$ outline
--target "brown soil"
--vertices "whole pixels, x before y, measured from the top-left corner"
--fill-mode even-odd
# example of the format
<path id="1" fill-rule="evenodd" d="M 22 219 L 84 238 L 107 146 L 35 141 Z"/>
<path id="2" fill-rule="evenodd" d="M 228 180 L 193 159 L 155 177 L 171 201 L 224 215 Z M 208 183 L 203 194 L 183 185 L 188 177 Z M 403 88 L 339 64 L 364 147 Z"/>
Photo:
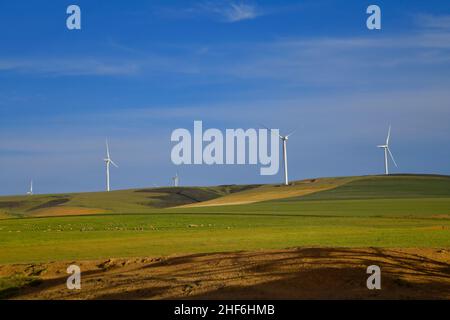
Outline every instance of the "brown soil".
<path id="1" fill-rule="evenodd" d="M 0 265 L 0 277 L 18 273 L 37 276 L 43 280 L 40 285 L 23 289 L 13 298 L 18 299 L 450 299 L 450 249 L 388 249 L 366 248 L 355 249 L 347 248 L 295 248 L 283 250 L 208 254 L 198 254 L 157 258 L 112 259 L 97 261 L 74 261 L 19 265 Z M 82 290 L 67 290 L 65 283 L 67 278 L 66 269 L 71 263 L 81 266 L 82 276 Z M 367 275 L 366 270 L 369 265 L 378 265 L 381 269 L 381 290 L 368 290 L 366 286 Z"/>

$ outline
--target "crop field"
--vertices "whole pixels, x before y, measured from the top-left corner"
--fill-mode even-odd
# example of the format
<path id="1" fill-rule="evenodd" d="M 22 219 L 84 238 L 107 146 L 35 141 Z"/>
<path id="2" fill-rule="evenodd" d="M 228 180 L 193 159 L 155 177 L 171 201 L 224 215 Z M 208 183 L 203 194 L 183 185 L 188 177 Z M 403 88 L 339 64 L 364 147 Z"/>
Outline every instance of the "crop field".
<path id="1" fill-rule="evenodd" d="M 223 254 L 237 252 L 260 252 L 293 248 L 376 248 L 433 249 L 446 251 L 450 246 L 450 176 L 400 175 L 387 177 L 377 176 L 315 179 L 295 182 L 292 186 L 264 185 L 141 189 L 98 193 L 1 197 L 0 202 L 0 267 L 0 283 L 33 283 L 34 279 L 22 280 L 12 268 L 12 264 L 31 265 L 69 261 L 90 261 L 106 259 L 131 259 L 139 257 L 165 257 L 195 254 Z"/>

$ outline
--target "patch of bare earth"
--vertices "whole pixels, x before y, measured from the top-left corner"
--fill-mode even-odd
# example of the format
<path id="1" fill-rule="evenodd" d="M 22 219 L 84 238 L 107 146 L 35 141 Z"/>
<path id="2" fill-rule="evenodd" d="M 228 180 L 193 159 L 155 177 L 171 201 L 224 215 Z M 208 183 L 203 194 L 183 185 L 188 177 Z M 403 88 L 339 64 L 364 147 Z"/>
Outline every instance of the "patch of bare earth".
<path id="1" fill-rule="evenodd" d="M 42 281 L 37 287 L 24 288 L 13 298 L 18 299 L 450 299 L 450 250 L 446 249 L 313 248 L 294 248 L 284 250 L 207 254 L 198 254 L 160 258 L 113 259 L 97 261 L 74 261 L 37 264 L 6 265 L 0 266 L 0 276 L 7 276 L 17 273 L 39 276 Z M 82 289 L 73 291 L 66 289 L 66 267 L 71 264 L 78 264 L 82 271 Z M 368 290 L 366 286 L 367 277 L 366 270 L 368 265 L 379 265 L 382 273 L 382 290 Z"/>

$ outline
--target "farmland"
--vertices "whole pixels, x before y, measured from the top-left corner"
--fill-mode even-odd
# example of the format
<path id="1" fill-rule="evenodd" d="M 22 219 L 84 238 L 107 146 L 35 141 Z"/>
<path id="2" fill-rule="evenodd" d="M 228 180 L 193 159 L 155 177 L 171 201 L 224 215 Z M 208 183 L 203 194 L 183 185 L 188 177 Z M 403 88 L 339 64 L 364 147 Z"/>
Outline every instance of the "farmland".
<path id="1" fill-rule="evenodd" d="M 370 248 L 400 248 L 421 250 L 450 248 L 450 178 L 446 176 L 381 176 L 313 179 L 295 182 L 292 186 L 266 185 L 140 189 L 98 193 L 0 197 L 0 209 L 3 218 L 0 222 L 0 262 L 3 266 L 3 276 L 7 276 L 10 264 L 35 264 L 71 261 L 91 261 L 105 259 L 133 259 L 137 257 L 162 257 L 241 252 L 262 252 L 268 250 L 283 250 L 287 248 L 347 248 L 351 250 Z"/>

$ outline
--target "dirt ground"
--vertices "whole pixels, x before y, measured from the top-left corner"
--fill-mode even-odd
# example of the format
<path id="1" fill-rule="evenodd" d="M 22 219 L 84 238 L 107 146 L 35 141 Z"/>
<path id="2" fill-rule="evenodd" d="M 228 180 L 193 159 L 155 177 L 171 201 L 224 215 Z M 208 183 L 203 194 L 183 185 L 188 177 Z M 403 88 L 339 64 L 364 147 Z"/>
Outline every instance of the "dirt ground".
<path id="1" fill-rule="evenodd" d="M 184 255 L 155 258 L 112 259 L 97 261 L 74 261 L 37 264 L 5 265 L 0 266 L 0 277 L 18 274 L 38 276 L 42 280 L 39 285 L 22 289 L 11 299 L 19 299 L 450 299 L 450 249 L 389 249 L 367 248 L 356 249 L 346 248 L 294 248 L 290 249 L 266 251 Z M 78 264 L 81 269 L 81 290 L 67 290 L 66 285 L 66 268 L 71 264 Z M 367 290 L 366 283 L 368 276 L 366 270 L 369 265 L 378 265 L 381 269 L 381 290 Z"/>

